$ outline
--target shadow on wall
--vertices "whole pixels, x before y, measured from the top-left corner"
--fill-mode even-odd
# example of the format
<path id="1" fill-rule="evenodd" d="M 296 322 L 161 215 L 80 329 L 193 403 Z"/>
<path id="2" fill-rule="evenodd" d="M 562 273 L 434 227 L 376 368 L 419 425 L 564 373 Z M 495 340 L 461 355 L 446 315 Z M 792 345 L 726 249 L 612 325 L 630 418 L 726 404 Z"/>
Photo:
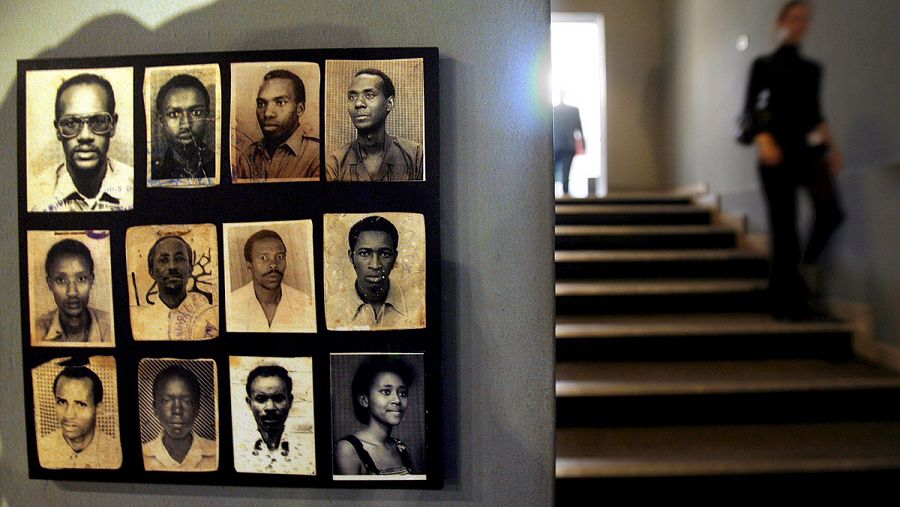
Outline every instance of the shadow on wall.
<path id="1" fill-rule="evenodd" d="M 34 56 L 38 59 L 170 53 L 371 46 L 367 33 L 336 23 L 304 23 L 295 16 L 287 16 L 277 22 L 290 26 L 271 29 L 271 8 L 264 13 L 253 3 L 225 1 L 184 14 L 151 31 L 129 15 L 117 14 L 94 19 L 57 46 Z M 54 482 L 21 488 L 21 492 L 4 492 L 4 499 L 14 504 L 23 503 L 37 495 L 48 499 L 66 495 L 60 491 L 158 495 L 211 496 L 281 499 L 334 500 L 334 491 L 309 489 L 301 491 L 269 488 L 242 489 L 214 487 L 173 488 L 158 485 L 98 484 L 71 482 Z M 470 470 L 461 479 L 459 470 L 460 424 L 459 410 L 447 408 L 460 406 L 459 382 L 452 375 L 445 387 L 443 404 L 445 491 L 437 494 L 447 499 L 470 501 L 482 494 L 471 489 L 473 482 L 485 486 L 482 481 L 475 481 Z M 4 484 L 26 482 L 24 421 L 16 416 L 0 422 Z M 23 407 L 21 387 L 21 344 L 17 331 L 7 331 L 0 347 L 0 354 L 4 359 L 0 375 L 3 385 L 14 386 L 13 393 L 4 394 L 4 405 L 8 400 L 10 407 Z M 16 181 L 17 146 L 11 141 L 15 138 L 17 103 L 16 87 L 12 87 L 0 106 L 5 143 L 0 143 L 0 160 L 6 160 L 6 172 Z M 462 346 L 456 338 L 457 329 L 447 324 L 444 330 L 445 371 L 469 370 L 476 371 L 478 367 L 460 365 L 457 357 Z M 7 214 L 3 224 L 3 236 L 14 237 L 17 226 L 13 206 L 18 203 L 17 184 L 0 186 L 0 202 L 6 203 Z M 456 322 L 459 310 L 454 303 L 459 283 L 452 275 L 446 281 L 444 302 L 444 323 Z M 0 307 L 0 320 L 8 330 L 19 329 L 21 302 L 16 296 Z M 453 63 L 441 59 L 441 87 L 444 92 L 443 102 L 454 93 Z M 422 492 L 383 491 L 377 496 L 383 500 L 435 497 Z M 18 284 L 19 274 L 14 263 L 5 263 L 0 268 L 3 280 Z M 445 114 L 453 108 L 445 108 L 441 129 L 447 143 L 455 132 L 453 117 Z M 18 259 L 18 243 L 7 241 L 0 244 L 0 255 L 7 259 Z M 340 497 L 347 501 L 373 499 L 371 492 L 343 490 Z M 241 20 L 240 29 L 229 31 L 220 29 L 222 19 Z M 354 6 L 330 8 L 329 16 L 339 20 L 344 15 L 339 9 L 346 9 L 349 16 Z M 442 188 L 458 188 L 454 173 L 448 170 Z M 296 3 L 284 2 L 285 10 L 296 9 Z M 518 444 L 510 437 L 507 444 L 510 448 Z M 472 461 L 472 451 L 462 458 Z M 445 265 L 445 270 L 453 272 L 453 267 Z M 444 150 L 445 158 L 454 151 Z M 330 427 L 318 430 L 330 433 Z M 320 461 L 328 457 L 316 456 Z"/>
<path id="2" fill-rule="evenodd" d="M 840 190 L 846 217 L 829 247 L 824 267 L 828 275 L 826 288 L 829 295 L 836 298 L 863 301 L 871 304 L 876 326 L 875 335 L 878 340 L 900 348 L 900 266 L 895 257 L 900 250 L 900 207 L 897 202 L 897 196 L 900 192 L 900 162 L 892 165 L 871 168 L 864 171 L 856 171 L 844 175 Z M 858 205 L 849 208 L 848 203 Z"/>
<path id="3" fill-rule="evenodd" d="M 660 65 L 654 68 L 649 72 L 643 90 L 642 108 L 640 114 L 640 122 L 645 131 L 649 142 L 656 171 L 656 187 L 664 189 L 672 187 L 671 166 L 669 158 L 667 139 L 669 139 L 668 127 L 662 113 L 665 109 L 664 99 L 666 89 L 671 81 L 665 66 Z"/>

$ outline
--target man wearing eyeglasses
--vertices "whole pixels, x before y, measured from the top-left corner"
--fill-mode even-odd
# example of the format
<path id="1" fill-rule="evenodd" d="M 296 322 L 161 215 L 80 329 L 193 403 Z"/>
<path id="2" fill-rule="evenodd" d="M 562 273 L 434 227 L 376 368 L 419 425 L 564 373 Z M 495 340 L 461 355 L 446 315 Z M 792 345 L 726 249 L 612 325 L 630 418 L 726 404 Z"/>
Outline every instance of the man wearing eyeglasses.
<path id="1" fill-rule="evenodd" d="M 115 98 L 111 84 L 104 78 L 96 74 L 82 73 L 64 81 L 57 91 L 54 126 L 58 139 L 62 144 L 65 160 L 43 175 L 46 180 L 34 182 L 46 188 L 47 198 L 42 204 L 32 208 L 32 211 L 66 212 L 71 211 L 113 211 L 128 210 L 133 207 L 133 168 L 127 164 L 111 159 L 107 155 L 111 140 L 115 134 L 118 117 L 115 110 Z"/>
<path id="2" fill-rule="evenodd" d="M 283 240 L 277 232 L 266 229 L 254 233 L 247 239 L 243 250 L 246 267 L 250 273 L 252 280 L 245 285 L 231 292 L 227 305 L 228 331 L 235 332 L 316 332 L 315 308 L 311 298 L 304 292 L 282 283 L 287 265 L 287 251 Z"/>

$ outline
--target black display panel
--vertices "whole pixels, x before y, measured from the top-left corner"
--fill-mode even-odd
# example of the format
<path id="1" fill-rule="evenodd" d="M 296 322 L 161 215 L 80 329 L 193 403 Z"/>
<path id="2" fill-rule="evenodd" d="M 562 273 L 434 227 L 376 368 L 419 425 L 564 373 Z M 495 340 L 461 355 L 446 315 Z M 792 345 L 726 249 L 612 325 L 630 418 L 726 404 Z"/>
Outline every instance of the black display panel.
<path id="1" fill-rule="evenodd" d="M 369 48 L 260 51 L 18 61 L 18 141 L 20 280 L 26 421 L 30 477 L 38 479 L 295 487 L 440 488 L 443 483 L 441 428 L 441 325 L 440 174 L 438 48 Z"/>

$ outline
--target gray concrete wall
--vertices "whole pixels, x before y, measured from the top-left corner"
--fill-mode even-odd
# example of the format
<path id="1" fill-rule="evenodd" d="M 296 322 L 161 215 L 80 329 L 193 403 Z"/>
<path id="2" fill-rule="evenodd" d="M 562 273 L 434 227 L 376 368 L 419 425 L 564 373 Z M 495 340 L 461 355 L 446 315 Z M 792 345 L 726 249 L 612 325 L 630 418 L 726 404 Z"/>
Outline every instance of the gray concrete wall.
<path id="1" fill-rule="evenodd" d="M 876 312 L 878 339 L 900 346 L 898 319 L 900 282 L 896 258 L 900 245 L 900 206 L 896 205 L 900 189 L 900 87 L 900 35 L 896 28 L 900 20 L 900 3 L 890 0 L 857 1 L 816 0 L 811 30 L 803 52 L 825 64 L 822 107 L 846 159 L 846 170 L 837 180 L 847 218 L 823 260 L 828 274 L 828 293 L 835 297 L 871 303 Z M 671 134 L 669 147 L 674 165 L 670 178 L 673 185 L 708 180 L 712 191 L 721 193 L 725 209 L 748 212 L 753 230 L 767 230 L 765 211 L 757 180 L 754 151 L 734 143 L 736 119 L 741 107 L 749 67 L 755 56 L 773 50 L 773 20 L 782 0 L 748 2 L 741 0 L 671 0 L 667 2 L 665 57 L 671 79 L 665 110 Z M 745 52 L 736 51 L 736 40 L 741 33 L 749 36 L 750 46 Z"/>
<path id="2" fill-rule="evenodd" d="M 556 12 L 586 12 L 603 14 L 605 24 L 607 80 L 608 186 L 611 191 L 638 189 L 649 189 L 661 187 L 662 177 L 668 170 L 664 139 L 665 130 L 660 123 L 662 116 L 662 95 L 666 78 L 663 74 L 663 0 L 551 0 L 551 11 Z"/>
<path id="3" fill-rule="evenodd" d="M 327 47 L 434 46 L 441 48 L 440 105 L 444 345 L 444 425 L 446 484 L 444 491 L 306 490 L 53 482 L 27 480 L 19 319 L 18 272 L 15 261 L 0 266 L 0 278 L 11 294 L 0 308 L 3 335 L 0 344 L 0 383 L 3 417 L 0 422 L 0 505 L 116 506 L 124 503 L 145 506 L 182 505 L 421 505 L 551 505 L 554 468 L 553 311 L 551 124 L 547 91 L 541 88 L 548 68 L 549 9 L 545 1 L 525 0 L 500 3 L 472 1 L 392 1 L 374 5 L 332 0 L 268 2 L 220 1 L 189 12 L 179 7 L 95 1 L 68 3 L 64 13 L 57 3 L 45 0 L 3 6 L 4 59 L 0 64 L 0 78 L 5 91 L 0 112 L 0 169 L 9 183 L 0 187 L 3 219 L 2 237 L 16 238 L 16 111 L 14 58 Z M 7 240 L 0 245 L 3 258 L 18 259 L 17 242 Z"/>

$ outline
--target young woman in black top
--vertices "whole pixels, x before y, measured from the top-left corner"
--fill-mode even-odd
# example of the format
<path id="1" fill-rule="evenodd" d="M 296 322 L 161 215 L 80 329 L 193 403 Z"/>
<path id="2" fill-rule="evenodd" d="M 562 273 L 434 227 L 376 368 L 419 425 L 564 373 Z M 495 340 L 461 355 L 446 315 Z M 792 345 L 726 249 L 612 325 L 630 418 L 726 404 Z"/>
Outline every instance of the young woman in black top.
<path id="1" fill-rule="evenodd" d="M 809 2 L 795 0 L 785 4 L 779 12 L 776 25 L 780 46 L 774 53 L 756 59 L 751 69 L 744 110 L 758 155 L 759 171 L 765 195 L 770 224 L 772 262 L 770 280 L 772 312 L 778 319 L 803 320 L 827 315 L 827 310 L 810 298 L 810 290 L 801 273 L 809 275 L 815 273 L 814 265 L 843 217 L 836 193 L 833 177 L 842 171 L 842 159 L 820 110 L 819 97 L 822 71 L 820 65 L 801 56 L 799 45 L 808 30 L 812 12 Z M 806 186 L 812 199 L 815 215 L 813 227 L 805 248 L 801 250 L 797 227 L 797 190 Z"/>
<path id="2" fill-rule="evenodd" d="M 393 429 L 401 423 L 408 405 L 409 389 L 415 378 L 415 370 L 405 361 L 395 356 L 373 356 L 358 367 L 352 382 L 351 391 L 355 416 L 366 427 L 337 441 L 334 450 L 334 474 L 339 475 L 405 475 L 414 473 L 409 451 L 400 439 L 391 436 Z"/>

